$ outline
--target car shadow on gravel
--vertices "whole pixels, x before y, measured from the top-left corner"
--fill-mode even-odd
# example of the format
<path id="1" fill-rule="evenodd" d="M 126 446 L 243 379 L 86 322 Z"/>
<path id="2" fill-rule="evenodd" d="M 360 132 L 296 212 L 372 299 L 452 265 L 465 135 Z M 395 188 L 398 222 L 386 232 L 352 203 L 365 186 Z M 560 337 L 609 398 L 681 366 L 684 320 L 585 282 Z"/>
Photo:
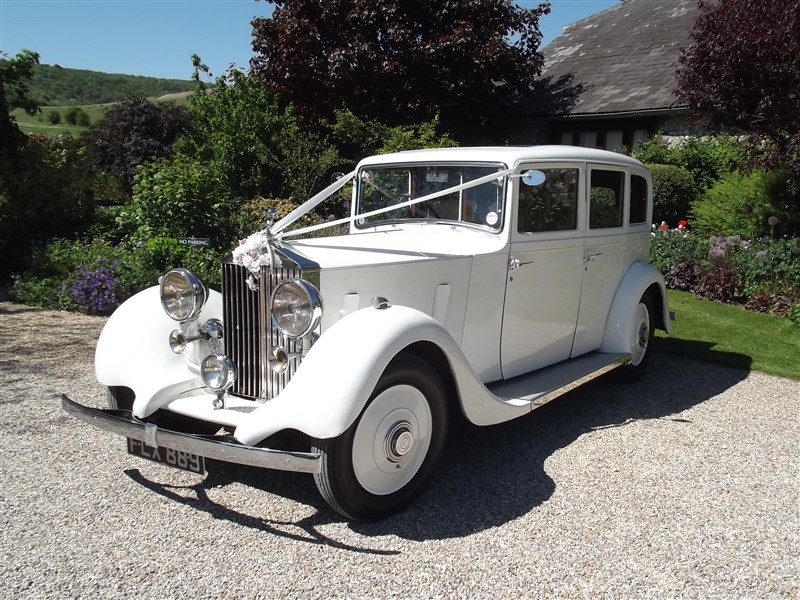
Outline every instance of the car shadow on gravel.
<path id="1" fill-rule="evenodd" d="M 549 499 L 557 486 L 543 467 L 547 459 L 588 432 L 609 427 L 620 427 L 637 420 L 666 419 L 681 428 L 689 422 L 678 414 L 723 392 L 746 378 L 749 371 L 660 354 L 655 354 L 647 375 L 639 382 L 627 385 L 617 383 L 607 376 L 585 384 L 525 417 L 500 425 L 479 428 L 464 424 L 452 427 L 445 452 L 436 475 L 418 499 L 404 512 L 377 523 L 350 523 L 349 528 L 364 536 L 394 535 L 416 541 L 461 537 L 504 524 L 526 514 Z M 357 552 L 387 553 L 345 544 L 320 533 L 319 527 L 344 521 L 321 498 L 310 476 L 209 461 L 209 476 L 193 487 L 198 497 L 189 499 L 170 490 L 169 486 L 148 480 L 136 470 L 125 471 L 132 479 L 155 492 L 176 501 L 210 513 L 214 517 L 281 536 Z M 292 523 L 247 515 L 210 500 L 205 490 L 238 482 L 259 490 L 317 509 L 314 514 Z"/>

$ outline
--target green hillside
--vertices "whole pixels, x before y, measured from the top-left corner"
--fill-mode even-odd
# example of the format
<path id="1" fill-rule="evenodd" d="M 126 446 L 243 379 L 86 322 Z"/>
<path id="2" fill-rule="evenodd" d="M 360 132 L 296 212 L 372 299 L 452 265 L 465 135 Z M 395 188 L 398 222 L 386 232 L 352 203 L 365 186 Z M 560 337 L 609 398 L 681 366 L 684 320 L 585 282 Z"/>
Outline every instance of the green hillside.
<path id="1" fill-rule="evenodd" d="M 17 108 L 11 113 L 25 133 L 44 133 L 51 135 L 66 133 L 79 134 L 87 129 L 87 124 L 95 123 L 103 118 L 108 107 L 128 97 L 133 96 L 183 103 L 187 102 L 186 97 L 194 87 L 194 82 L 186 80 L 177 80 L 118 74 L 111 74 L 93 71 L 65 68 L 55 65 L 38 65 L 35 69 L 34 76 L 29 85 L 32 96 L 41 108 L 41 112 L 32 116 Z M 79 108 L 86 116 L 82 123 L 68 124 L 66 114 Z M 54 112 L 59 114 L 59 122 L 53 123 L 50 118 Z"/>
<path id="2" fill-rule="evenodd" d="M 117 102 L 129 96 L 150 97 L 158 97 L 168 94 L 191 91 L 195 85 L 190 80 L 177 80 L 118 74 L 111 74 L 86 70 L 64 68 L 57 65 L 37 65 L 34 76 L 30 83 L 31 95 L 41 106 L 76 106 L 102 104 Z"/>

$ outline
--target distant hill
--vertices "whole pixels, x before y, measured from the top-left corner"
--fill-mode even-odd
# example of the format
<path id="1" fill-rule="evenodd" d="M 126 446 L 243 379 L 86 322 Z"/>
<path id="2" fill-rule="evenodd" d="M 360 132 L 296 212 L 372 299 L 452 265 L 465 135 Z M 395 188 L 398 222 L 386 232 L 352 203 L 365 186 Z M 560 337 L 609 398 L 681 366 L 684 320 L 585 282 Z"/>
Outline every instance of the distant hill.
<path id="1" fill-rule="evenodd" d="M 129 96 L 158 97 L 169 94 L 191 91 L 195 85 L 192 81 L 167 79 L 118 74 L 111 74 L 93 71 L 65 68 L 55 65 L 40 65 L 36 67 L 30 87 L 34 99 L 42 106 L 59 106 L 101 104 L 117 102 Z"/>

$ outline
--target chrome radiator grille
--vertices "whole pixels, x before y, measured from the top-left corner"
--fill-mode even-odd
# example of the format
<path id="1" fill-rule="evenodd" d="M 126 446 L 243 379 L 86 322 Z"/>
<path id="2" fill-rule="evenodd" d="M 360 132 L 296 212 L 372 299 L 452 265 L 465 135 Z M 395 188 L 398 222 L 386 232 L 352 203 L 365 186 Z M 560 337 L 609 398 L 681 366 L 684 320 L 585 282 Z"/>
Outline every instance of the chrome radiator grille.
<path id="1" fill-rule="evenodd" d="M 249 290 L 246 282 L 250 274 L 243 266 L 230 263 L 223 263 L 222 277 L 223 319 L 225 329 L 224 342 L 225 354 L 236 364 L 237 376 L 230 393 L 238 396 L 263 401 L 273 398 L 284 389 L 299 364 L 302 342 L 285 336 L 273 325 L 270 313 L 270 302 L 272 291 L 279 282 L 290 277 L 302 277 L 300 268 L 278 267 L 272 270 L 263 266 L 258 291 Z M 290 357 L 289 366 L 283 373 L 276 373 L 270 368 L 269 358 L 275 347 L 282 347 Z"/>

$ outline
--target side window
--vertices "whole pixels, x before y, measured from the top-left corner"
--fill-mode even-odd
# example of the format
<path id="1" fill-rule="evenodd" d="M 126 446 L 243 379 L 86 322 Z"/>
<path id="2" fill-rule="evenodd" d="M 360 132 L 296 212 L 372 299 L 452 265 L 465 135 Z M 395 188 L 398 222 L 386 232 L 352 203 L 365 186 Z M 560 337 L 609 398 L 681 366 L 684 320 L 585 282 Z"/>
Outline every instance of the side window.
<path id="1" fill-rule="evenodd" d="M 643 177 L 636 175 L 631 175 L 631 180 L 629 218 L 629 224 L 645 223 L 647 220 L 647 207 L 648 191 L 647 180 Z"/>
<path id="2" fill-rule="evenodd" d="M 591 172 L 590 195 L 589 224 L 591 229 L 621 227 L 623 223 L 624 189 L 624 183 L 625 173 L 620 171 L 610 171 L 594 168 Z"/>
<path id="3" fill-rule="evenodd" d="M 527 171 L 530 176 L 524 176 L 520 185 L 518 208 L 518 232 L 525 233 L 559 231 L 577 229 L 578 183 L 578 169 L 560 168 Z"/>

